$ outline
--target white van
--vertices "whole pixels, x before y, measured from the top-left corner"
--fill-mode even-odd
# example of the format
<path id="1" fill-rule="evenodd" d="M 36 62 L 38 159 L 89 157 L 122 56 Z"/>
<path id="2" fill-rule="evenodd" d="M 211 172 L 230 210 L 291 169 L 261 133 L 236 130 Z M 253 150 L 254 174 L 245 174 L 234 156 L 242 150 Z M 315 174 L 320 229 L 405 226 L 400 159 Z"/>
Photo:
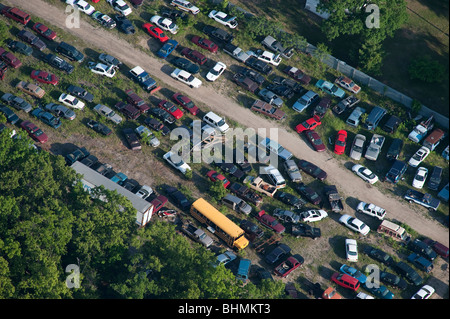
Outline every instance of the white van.
<path id="1" fill-rule="evenodd" d="M 229 130 L 229 126 L 228 125 L 223 118 L 219 116 L 213 112 L 209 112 L 203 117 L 203 121 L 205 121 L 205 122 L 213 127 L 217 128 L 220 132 L 224 133 L 228 131 Z"/>
<path id="2" fill-rule="evenodd" d="M 272 185 L 273 185 L 278 189 L 286 187 L 286 182 L 282 175 L 281 174 L 278 169 L 271 165 L 265 167 L 265 171 L 268 176 L 270 180 Z"/>

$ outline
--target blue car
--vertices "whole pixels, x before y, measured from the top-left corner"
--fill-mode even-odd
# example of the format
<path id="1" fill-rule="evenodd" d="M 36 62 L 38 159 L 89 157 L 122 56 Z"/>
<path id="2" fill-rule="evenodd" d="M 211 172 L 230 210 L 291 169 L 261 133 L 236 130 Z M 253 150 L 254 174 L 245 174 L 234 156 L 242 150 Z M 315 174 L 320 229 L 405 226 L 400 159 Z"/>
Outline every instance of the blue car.
<path id="1" fill-rule="evenodd" d="M 365 275 L 355 268 L 353 267 L 351 267 L 345 264 L 344 264 L 340 267 L 340 271 L 345 274 L 349 275 L 355 278 L 362 284 L 363 284 L 366 282 L 367 278 Z"/>
<path id="2" fill-rule="evenodd" d="M 157 55 L 161 58 L 165 59 L 166 58 L 175 50 L 178 45 L 178 42 L 172 39 L 166 41 L 159 51 L 158 50 Z"/>
<path id="3" fill-rule="evenodd" d="M 343 98 L 345 96 L 345 92 L 337 86 L 334 84 L 328 81 L 322 80 L 318 80 L 315 86 L 319 88 L 323 91 L 331 95 L 339 98 Z"/>
<path id="4" fill-rule="evenodd" d="M 39 119 L 46 124 L 56 129 L 60 127 L 61 125 L 61 120 L 57 117 L 56 117 L 52 114 L 39 108 L 35 108 L 31 113 L 31 114 Z"/>
<path id="5" fill-rule="evenodd" d="M 116 173 L 111 179 L 111 181 L 116 182 L 114 183 L 120 184 L 126 181 L 128 177 L 123 173 L 119 172 L 120 173 Z"/>
<path id="6" fill-rule="evenodd" d="M 319 95 L 313 91 L 312 92 L 311 90 L 307 92 L 300 98 L 295 102 L 292 108 L 296 111 L 300 113 L 304 110 L 311 105 L 315 105 L 320 99 Z"/>
<path id="7" fill-rule="evenodd" d="M 383 299 L 392 299 L 394 298 L 394 294 L 385 286 L 379 284 L 377 285 L 376 286 L 374 282 L 371 286 L 370 284 L 370 288 L 368 284 L 364 284 L 364 288 L 374 295 L 376 297 Z"/>

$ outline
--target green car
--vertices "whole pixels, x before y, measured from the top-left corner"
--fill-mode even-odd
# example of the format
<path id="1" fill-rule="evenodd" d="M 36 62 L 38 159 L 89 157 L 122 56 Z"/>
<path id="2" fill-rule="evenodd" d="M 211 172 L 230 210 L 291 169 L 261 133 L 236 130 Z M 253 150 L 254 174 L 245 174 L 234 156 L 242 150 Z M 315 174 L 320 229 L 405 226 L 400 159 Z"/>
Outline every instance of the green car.
<path id="1" fill-rule="evenodd" d="M 19 53 L 29 56 L 33 53 L 33 49 L 29 46 L 19 41 L 12 40 L 8 43 L 8 47 L 12 50 Z"/>

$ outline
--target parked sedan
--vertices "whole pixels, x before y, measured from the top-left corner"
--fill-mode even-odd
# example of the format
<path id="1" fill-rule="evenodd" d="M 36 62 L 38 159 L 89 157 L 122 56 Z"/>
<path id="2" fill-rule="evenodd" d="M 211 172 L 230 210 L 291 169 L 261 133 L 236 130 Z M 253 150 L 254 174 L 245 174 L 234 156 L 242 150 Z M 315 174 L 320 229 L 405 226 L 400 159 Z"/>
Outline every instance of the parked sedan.
<path id="1" fill-rule="evenodd" d="M 297 133 L 302 133 L 303 131 L 312 130 L 316 128 L 317 126 L 321 125 L 321 121 L 319 117 L 318 116 L 314 116 L 297 125 L 296 128 Z"/>
<path id="2" fill-rule="evenodd" d="M 116 69 L 115 66 L 111 65 L 107 65 L 102 63 L 88 62 L 88 68 L 94 73 L 105 76 L 109 78 L 113 78 L 114 77 L 116 73 Z"/>
<path id="3" fill-rule="evenodd" d="M 346 143 L 347 137 L 347 132 L 344 130 L 340 130 L 337 135 L 336 138 L 334 146 L 334 153 L 340 155 L 344 154 L 345 152 Z"/>
<path id="4" fill-rule="evenodd" d="M 23 110 L 24 112 L 28 113 L 32 110 L 32 106 L 22 98 L 14 95 L 10 93 L 5 93 L 2 97 L 1 99 L 9 105 L 19 110 Z"/>
<path id="5" fill-rule="evenodd" d="M 306 138 L 317 152 L 321 152 L 326 150 L 326 148 L 323 142 L 318 134 L 315 130 L 308 130 L 304 132 L 304 134 Z"/>
<path id="6" fill-rule="evenodd" d="M 408 164 L 412 167 L 417 167 L 430 153 L 431 152 L 430 149 L 424 146 L 421 147 L 421 148 L 417 150 L 415 154 L 409 159 Z"/>
<path id="7" fill-rule="evenodd" d="M 50 103 L 45 106 L 46 110 L 54 114 L 59 117 L 63 117 L 70 120 L 74 120 L 76 117 L 76 115 L 74 111 L 62 105 L 54 103 Z"/>
<path id="8" fill-rule="evenodd" d="M 45 49 L 47 47 L 46 45 L 40 38 L 29 31 L 22 29 L 17 35 L 17 37 L 22 40 L 41 51 Z"/>
<path id="9" fill-rule="evenodd" d="M 285 232 L 285 228 L 282 224 L 278 222 L 276 218 L 268 214 L 263 210 L 260 210 L 255 217 L 261 224 L 265 226 L 279 234 L 283 233 Z"/>
<path id="10" fill-rule="evenodd" d="M 328 81 L 322 80 L 318 80 L 315 85 L 318 88 L 327 93 L 331 95 L 339 98 L 343 98 L 345 96 L 345 92 L 341 89 L 332 83 Z"/>
<path id="11" fill-rule="evenodd" d="M 273 215 L 274 216 L 281 220 L 285 222 L 294 223 L 294 224 L 299 222 L 300 220 L 300 216 L 291 211 L 287 210 L 283 210 L 283 209 L 278 208 L 274 210 Z"/>
<path id="12" fill-rule="evenodd" d="M 365 289 L 366 289 L 375 296 L 382 299 L 392 299 L 394 298 L 394 294 L 386 287 L 382 285 L 374 286 L 376 285 L 365 285 Z"/>
<path id="13" fill-rule="evenodd" d="M 30 114 L 36 117 L 46 124 L 56 129 L 60 127 L 61 125 L 61 120 L 49 112 L 43 110 L 39 108 L 35 108 Z"/>
<path id="14" fill-rule="evenodd" d="M 314 222 L 319 221 L 328 216 L 327 212 L 323 210 L 318 210 L 315 209 L 306 211 L 300 213 L 300 216 L 304 222 Z"/>
<path id="15" fill-rule="evenodd" d="M 77 99 L 77 98 L 69 94 L 63 93 L 62 93 L 58 99 L 58 101 L 68 106 L 73 108 L 82 110 L 84 108 L 85 104 Z"/>
<path id="16" fill-rule="evenodd" d="M 288 245 L 284 244 L 280 244 L 272 250 L 265 256 L 265 260 L 268 264 L 272 265 L 274 264 L 291 252 L 291 248 Z"/>
<path id="17" fill-rule="evenodd" d="M 159 42 L 164 43 L 168 41 L 170 39 L 169 38 L 164 32 L 162 29 L 152 24 L 148 23 L 144 23 L 142 26 L 148 33 L 150 35 L 159 41 Z"/>
<path id="18" fill-rule="evenodd" d="M 191 99 L 181 93 L 175 93 L 172 97 L 173 100 L 187 111 L 193 115 L 197 115 L 199 110 L 197 106 L 193 103 Z"/>
<path id="19" fill-rule="evenodd" d="M 88 102 L 92 102 L 94 98 L 94 96 L 90 93 L 84 89 L 80 87 L 74 85 L 70 85 L 67 90 L 68 93 L 79 98 L 84 100 Z"/>
<path id="20" fill-rule="evenodd" d="M 358 161 L 359 159 L 360 161 L 363 152 L 364 144 L 366 140 L 366 138 L 364 135 L 360 134 L 356 134 L 355 138 L 354 138 L 350 152 L 350 158 L 351 158 Z"/>
<path id="21" fill-rule="evenodd" d="M 387 285 L 403 290 L 407 289 L 407 284 L 405 280 L 394 274 L 383 271 L 381 271 L 380 274 L 380 281 L 386 284 Z"/>
<path id="22" fill-rule="evenodd" d="M 47 142 L 48 141 L 48 137 L 41 129 L 31 122 L 29 121 L 25 121 L 21 122 L 20 127 L 26 131 L 32 139 L 33 139 L 38 142 L 43 143 Z"/>
<path id="23" fill-rule="evenodd" d="M 323 181 L 327 178 L 327 173 L 312 163 L 309 162 L 305 160 L 299 160 L 298 165 L 301 170 L 315 178 L 319 179 L 319 180 Z"/>
<path id="24" fill-rule="evenodd" d="M 175 34 L 178 32 L 179 28 L 171 19 L 159 16 L 160 15 L 154 15 L 150 20 L 150 22 L 156 25 L 160 28 L 165 31 L 167 31 L 173 34 Z"/>
<path id="25" fill-rule="evenodd" d="M 300 98 L 295 102 L 292 108 L 296 111 L 300 113 L 308 107 L 315 104 L 315 103 L 319 101 L 320 98 L 318 94 L 311 90 L 307 92 Z"/>
<path id="26" fill-rule="evenodd" d="M 218 49 L 218 46 L 212 41 L 208 39 L 201 37 L 197 36 L 193 36 L 191 39 L 191 43 L 192 42 L 200 47 L 209 51 L 213 53 L 216 53 Z"/>
<path id="27" fill-rule="evenodd" d="M 189 170 L 191 170 L 191 168 L 182 158 L 182 157 L 170 151 L 163 155 L 163 158 L 172 166 L 184 174 Z"/>
<path id="28" fill-rule="evenodd" d="M 15 52 L 16 52 L 29 56 L 33 53 L 33 49 L 27 45 L 19 41 L 12 40 L 8 42 L 8 47 Z"/>
<path id="29" fill-rule="evenodd" d="M 158 107 L 164 110 L 174 117 L 175 119 L 179 119 L 182 118 L 183 114 L 184 113 L 171 102 L 166 100 L 161 100 L 159 104 L 158 103 Z"/>
<path id="30" fill-rule="evenodd" d="M 266 102 L 278 108 L 282 107 L 283 103 L 283 100 L 274 93 L 266 88 L 263 89 L 262 89 L 258 92 L 258 96 L 259 96 Z"/>
<path id="31" fill-rule="evenodd" d="M 226 26 L 232 29 L 236 28 L 238 25 L 238 23 L 235 17 L 230 16 L 223 12 L 215 10 L 212 10 L 208 15 L 208 17 L 216 21 L 221 24 Z"/>
<path id="32" fill-rule="evenodd" d="M 165 186 L 165 190 L 168 195 L 174 202 L 177 205 L 183 210 L 187 209 L 191 206 L 191 202 L 188 199 L 181 191 L 174 187 L 170 186 Z"/>
<path id="33" fill-rule="evenodd" d="M 86 124 L 88 127 L 92 129 L 98 133 L 102 134 L 106 136 L 110 135 L 112 132 L 112 130 L 104 124 L 94 120 L 90 119 L 88 119 L 88 121 Z"/>
<path id="34" fill-rule="evenodd" d="M 0 112 L 5 116 L 7 121 L 13 125 L 17 123 L 20 119 L 11 109 L 6 106 L 3 106 L 1 103 L 0 106 Z"/>
<path id="35" fill-rule="evenodd" d="M 56 32 L 53 31 L 43 24 L 39 22 L 37 22 L 33 25 L 32 29 L 40 35 L 44 37 L 46 39 L 51 41 L 55 40 L 55 39 L 57 36 Z"/>
<path id="36" fill-rule="evenodd" d="M 133 129 L 129 128 L 125 128 L 124 130 L 123 128 L 123 133 L 131 150 L 140 150 L 142 147 L 136 134 Z"/>
<path id="37" fill-rule="evenodd" d="M 199 72 L 200 68 L 199 66 L 195 64 L 184 58 L 179 57 L 181 58 L 176 58 L 171 61 L 171 63 L 175 65 L 178 68 L 186 71 L 192 74 L 195 74 Z"/>
<path id="38" fill-rule="evenodd" d="M 424 167 L 419 167 L 416 172 L 413 180 L 412 185 L 413 187 L 418 189 L 422 189 L 426 180 L 428 176 L 428 169 Z"/>
<path id="39" fill-rule="evenodd" d="M 435 289 L 429 285 L 425 285 L 418 290 L 411 298 L 412 299 L 428 299 L 435 293 Z"/>
<path id="40" fill-rule="evenodd" d="M 31 78 L 39 82 L 47 84 L 57 85 L 59 80 L 58 79 L 56 75 L 43 71 L 37 70 L 33 70 L 31 73 Z"/>
<path id="41" fill-rule="evenodd" d="M 192 88 L 199 88 L 202 84 L 201 80 L 197 79 L 193 75 L 186 71 L 176 68 L 171 74 L 172 77 L 186 84 Z"/>
<path id="42" fill-rule="evenodd" d="M 225 64 L 221 62 L 217 62 L 213 68 L 206 74 L 206 79 L 210 81 L 214 81 L 218 79 L 219 77 L 226 69 L 227 68 Z"/>
<path id="43" fill-rule="evenodd" d="M 353 239 L 347 239 L 349 238 L 345 239 L 346 257 L 347 261 L 353 262 L 357 262 L 358 260 L 358 256 L 357 241 Z"/>
<path id="44" fill-rule="evenodd" d="M 275 198 L 287 205 L 288 205 L 297 209 L 299 209 L 307 203 L 302 199 L 296 196 L 286 192 L 278 191 L 274 194 L 274 198 Z"/>
<path id="45" fill-rule="evenodd" d="M 366 246 L 363 251 L 363 253 L 364 253 L 370 257 L 380 262 L 389 267 L 394 264 L 394 259 L 385 252 L 379 249 L 370 246 Z"/>
<path id="46" fill-rule="evenodd" d="M 360 220 L 347 214 L 345 214 L 340 217 L 339 222 L 356 232 L 360 233 L 365 236 L 370 232 L 370 228 Z"/>
<path id="47" fill-rule="evenodd" d="M 7 51 L 1 47 L 0 48 L 0 59 L 4 61 L 7 64 L 15 69 L 20 67 L 22 64 L 22 62 L 12 53 Z"/>
<path id="48" fill-rule="evenodd" d="M 296 184 L 296 189 L 299 193 L 307 198 L 311 203 L 315 205 L 319 205 L 320 204 L 322 200 L 318 193 L 310 187 L 306 185 L 303 183 L 300 183 Z"/>
<path id="49" fill-rule="evenodd" d="M 212 182 L 221 181 L 224 187 L 224 188 L 228 188 L 229 184 L 230 186 L 230 181 L 224 176 L 216 171 L 212 170 L 211 170 L 207 172 L 207 176 Z"/>
<path id="50" fill-rule="evenodd" d="M 165 59 L 166 58 L 177 48 L 178 44 L 178 42 L 174 40 L 170 39 L 171 40 L 166 41 L 162 47 L 158 50 L 157 55 L 161 58 Z"/>
<path id="51" fill-rule="evenodd" d="M 45 91 L 37 85 L 35 84 L 23 81 L 21 81 L 16 84 L 16 88 L 17 88 L 26 93 L 40 99 L 41 98 L 45 95 Z"/>
<path id="52" fill-rule="evenodd" d="M 220 167 L 223 171 L 228 173 L 239 180 L 243 179 L 245 177 L 245 173 L 232 163 L 216 163 L 216 165 Z"/>
<path id="53" fill-rule="evenodd" d="M 377 182 L 378 180 L 378 176 L 373 173 L 372 171 L 365 167 L 359 164 L 357 164 L 352 167 L 352 170 L 356 175 L 360 177 L 365 181 L 371 184 L 373 184 Z"/>
<path id="54" fill-rule="evenodd" d="M 353 267 L 343 264 L 339 269 L 341 272 L 351 276 L 357 279 L 362 284 L 364 284 L 367 280 L 367 276 L 365 275 L 360 271 Z"/>

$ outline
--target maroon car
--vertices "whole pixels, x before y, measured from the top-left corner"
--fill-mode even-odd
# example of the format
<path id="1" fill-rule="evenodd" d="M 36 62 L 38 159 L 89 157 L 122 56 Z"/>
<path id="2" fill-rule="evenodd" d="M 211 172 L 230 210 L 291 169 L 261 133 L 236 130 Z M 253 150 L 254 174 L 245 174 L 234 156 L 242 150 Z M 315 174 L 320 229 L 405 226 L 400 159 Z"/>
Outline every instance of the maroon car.
<path id="1" fill-rule="evenodd" d="M 57 85 L 58 83 L 58 79 L 56 76 L 56 75 L 43 71 L 39 70 L 33 70 L 31 73 L 31 78 L 39 82 L 47 84 Z"/>
<path id="2" fill-rule="evenodd" d="M 207 50 L 213 53 L 216 53 L 218 49 L 218 46 L 212 41 L 208 39 L 197 36 L 193 36 L 191 40 L 193 43 L 201 47 L 202 48 Z"/>
<path id="3" fill-rule="evenodd" d="M 268 214 L 263 210 L 261 210 L 255 217 L 261 224 L 271 229 L 277 233 L 281 234 L 285 231 L 285 227 L 276 220 L 278 219 Z"/>
<path id="4" fill-rule="evenodd" d="M 186 47 L 181 51 L 181 55 L 184 56 L 185 56 L 190 60 L 200 65 L 206 64 L 207 60 L 206 56 L 195 50 L 193 50 L 187 47 Z"/>
<path id="5" fill-rule="evenodd" d="M 21 66 L 22 64 L 22 63 L 15 55 L 10 52 L 7 51 L 1 47 L 0 48 L 0 59 L 4 61 L 5 63 L 14 68 L 17 68 Z"/>
<path id="6" fill-rule="evenodd" d="M 20 125 L 22 129 L 24 129 L 28 133 L 31 138 L 38 142 L 43 143 L 47 142 L 48 141 L 48 137 L 41 129 L 31 122 L 29 121 L 23 121 Z"/>
<path id="7" fill-rule="evenodd" d="M 127 94 L 127 102 L 134 106 L 140 110 L 141 114 L 146 113 L 147 113 L 150 108 L 146 103 L 144 99 L 143 99 L 134 92 L 133 90 L 129 89 L 124 92 Z"/>
<path id="8" fill-rule="evenodd" d="M 193 115 L 197 115 L 199 110 L 197 106 L 186 96 L 180 93 L 175 93 L 172 97 L 173 100 L 187 111 Z"/>
<path id="9" fill-rule="evenodd" d="M 38 22 L 33 25 L 32 29 L 40 35 L 46 39 L 51 41 L 55 40 L 56 36 L 57 36 L 56 32 L 53 31 L 43 24 Z"/>
<path id="10" fill-rule="evenodd" d="M 309 84 L 311 80 L 310 76 L 306 75 L 303 71 L 295 67 L 293 67 L 287 66 L 283 71 L 284 73 L 288 75 L 295 80 L 302 83 L 303 84 Z"/>
<path id="11" fill-rule="evenodd" d="M 159 196 L 152 200 L 150 203 L 154 206 L 153 213 L 157 213 L 167 202 L 168 200 L 165 196 L 161 195 L 159 195 Z"/>
<path id="12" fill-rule="evenodd" d="M 314 130 L 308 130 L 304 132 L 304 134 L 306 138 L 317 152 L 320 152 L 325 151 L 326 148 L 320 137 L 316 131 Z"/>

